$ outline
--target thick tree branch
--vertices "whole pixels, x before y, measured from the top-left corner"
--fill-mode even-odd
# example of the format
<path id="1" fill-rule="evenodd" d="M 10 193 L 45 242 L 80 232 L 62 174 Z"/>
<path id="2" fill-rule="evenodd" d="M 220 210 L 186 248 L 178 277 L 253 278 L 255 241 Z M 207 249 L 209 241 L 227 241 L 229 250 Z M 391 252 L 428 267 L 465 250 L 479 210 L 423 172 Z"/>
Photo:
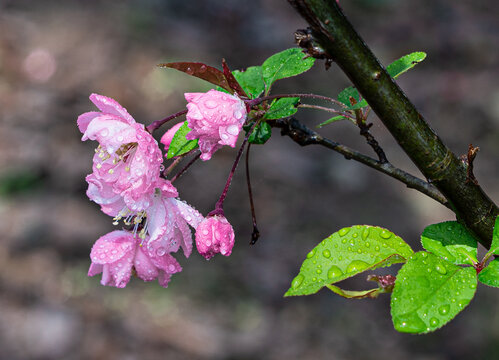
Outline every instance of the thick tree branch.
<path id="1" fill-rule="evenodd" d="M 446 198 L 439 192 L 437 188 L 423 180 L 416 177 L 394 166 L 388 162 L 383 162 L 367 156 L 356 151 L 346 146 L 323 137 L 321 135 L 307 127 L 291 116 L 290 118 L 280 119 L 269 123 L 273 126 L 281 129 L 281 134 L 288 136 L 300 145 L 303 146 L 314 144 L 321 145 L 342 154 L 347 159 L 353 159 L 400 181 L 407 185 L 407 187 L 415 189 L 437 201 L 447 207 L 450 207 Z"/>
<path id="2" fill-rule="evenodd" d="M 403 92 L 388 74 L 343 14 L 335 0 L 288 0 L 311 26 L 313 36 L 317 42 L 333 59 L 350 79 L 403 149 L 428 180 L 439 189 L 448 200 L 458 219 L 477 235 L 483 245 L 488 248 L 490 246 L 495 218 L 499 213 L 499 209 L 480 187 L 467 181 L 467 168 L 443 143 L 426 122 Z"/>

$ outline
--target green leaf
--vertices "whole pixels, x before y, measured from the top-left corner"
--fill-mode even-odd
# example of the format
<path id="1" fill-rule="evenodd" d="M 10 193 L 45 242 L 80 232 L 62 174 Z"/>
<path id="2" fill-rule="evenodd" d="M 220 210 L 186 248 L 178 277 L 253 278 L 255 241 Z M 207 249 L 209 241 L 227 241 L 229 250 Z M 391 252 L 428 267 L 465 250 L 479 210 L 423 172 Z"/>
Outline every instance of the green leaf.
<path id="1" fill-rule="evenodd" d="M 316 59 L 312 57 L 307 58 L 300 48 L 291 48 L 273 55 L 266 60 L 265 61 L 262 66 L 262 70 L 263 79 L 266 84 L 267 92 L 275 81 L 281 79 L 295 76 L 307 71 L 312 67 Z"/>
<path id="2" fill-rule="evenodd" d="M 423 61 L 427 57 L 426 53 L 422 52 L 414 52 L 404 56 L 388 65 L 386 69 L 388 73 L 389 73 L 391 77 L 396 78 L 403 73 L 414 67 L 414 66 Z"/>
<path id="3" fill-rule="evenodd" d="M 363 99 L 360 102 L 360 95 L 358 91 L 355 87 L 350 86 L 341 91 L 338 95 L 338 101 L 339 101 L 346 105 L 348 110 L 353 110 L 360 109 L 360 108 L 368 106 L 367 100 Z M 350 98 L 353 98 L 357 103 L 353 106 Z"/>
<path id="4" fill-rule="evenodd" d="M 300 100 L 298 97 L 293 97 L 289 98 L 282 98 L 278 99 L 272 103 L 270 107 L 267 111 L 264 117 L 266 119 L 278 119 L 290 116 L 297 112 L 297 106 Z"/>
<path id="5" fill-rule="evenodd" d="M 270 125 L 266 122 L 262 122 L 254 128 L 252 133 L 251 134 L 248 138 L 248 142 L 252 143 L 253 144 L 264 144 L 271 136 L 272 129 Z M 250 124 L 245 127 L 246 132 L 247 131 L 251 130 L 252 124 Z"/>
<path id="6" fill-rule="evenodd" d="M 499 287 L 499 258 L 491 261 L 478 275 L 478 280 L 484 284 L 490 286 L 495 287 Z"/>
<path id="7" fill-rule="evenodd" d="M 355 299 L 371 298 L 375 298 L 380 294 L 385 292 L 383 288 L 378 288 L 367 290 L 359 291 L 345 290 L 338 287 L 334 285 L 326 285 L 330 290 L 339 295 L 346 298 Z"/>
<path id="8" fill-rule="evenodd" d="M 404 56 L 387 66 L 386 70 L 390 75 L 391 77 L 396 78 L 403 73 L 407 71 L 426 58 L 426 53 L 422 52 L 414 52 Z M 338 100 L 347 106 L 347 110 L 356 110 L 368 106 L 367 100 L 363 99 L 360 102 L 360 95 L 356 88 L 351 86 L 344 89 L 338 96 Z M 357 103 L 353 106 L 350 100 L 350 97 L 353 97 Z"/>
<path id="9" fill-rule="evenodd" d="M 498 216 L 495 221 L 495 226 L 494 226 L 492 242 L 491 247 L 488 253 L 499 255 L 499 216 Z"/>
<path id="10" fill-rule="evenodd" d="M 265 88 L 265 84 L 263 80 L 262 67 L 260 66 L 253 66 L 248 68 L 244 71 L 240 71 L 236 70 L 232 72 L 234 76 L 241 86 L 251 98 L 256 98 L 263 92 Z"/>
<path id="11" fill-rule="evenodd" d="M 339 116 L 337 116 L 333 117 L 318 125 L 316 126 L 319 127 L 319 128 L 328 124 L 334 122 L 342 120 L 347 120 L 349 119 L 341 115 Z"/>
<path id="12" fill-rule="evenodd" d="M 461 224 L 455 221 L 449 221 L 431 225 L 425 228 L 421 236 L 421 241 L 424 248 L 430 252 L 443 258 L 455 264 L 470 264 L 477 263 L 477 241 L 469 231 Z"/>
<path id="13" fill-rule="evenodd" d="M 308 253 L 307 257 L 302 265 L 299 273 L 292 282 L 290 289 L 286 292 L 285 296 L 305 295 L 314 294 L 323 287 L 356 275 L 365 271 L 387 266 L 397 263 L 402 263 L 413 254 L 412 249 L 402 239 L 386 229 L 365 225 L 357 225 L 339 230 L 324 240 Z"/>
<path id="14" fill-rule="evenodd" d="M 348 106 L 352 106 L 350 99 L 351 97 L 355 99 L 356 103 L 360 101 L 360 95 L 356 88 L 350 86 L 341 91 L 338 95 L 338 101 L 339 101 Z"/>
<path id="15" fill-rule="evenodd" d="M 168 159 L 184 154 L 198 147 L 198 140 L 188 140 L 185 138 L 186 134 L 192 130 L 188 126 L 187 119 L 182 126 L 178 130 L 175 134 L 172 140 L 168 149 L 167 158 Z"/>
<path id="16" fill-rule="evenodd" d="M 474 268 L 470 267 L 463 268 L 455 265 L 433 254 L 424 252 L 417 252 L 402 267 L 397 275 L 391 299 L 391 314 L 395 329 L 401 332 L 414 333 L 425 333 L 433 331 L 443 326 L 457 315 L 471 300 L 475 294 L 477 283 L 476 272 Z"/>

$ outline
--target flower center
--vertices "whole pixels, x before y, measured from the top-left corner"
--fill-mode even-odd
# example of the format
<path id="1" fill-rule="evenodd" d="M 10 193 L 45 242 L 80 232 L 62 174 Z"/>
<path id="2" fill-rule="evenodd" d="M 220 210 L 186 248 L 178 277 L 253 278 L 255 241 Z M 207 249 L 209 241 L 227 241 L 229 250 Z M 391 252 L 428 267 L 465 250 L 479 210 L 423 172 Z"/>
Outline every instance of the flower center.
<path id="1" fill-rule="evenodd" d="M 147 216 L 147 212 L 145 210 L 137 212 L 132 211 L 125 206 L 113 219 L 113 225 L 118 225 L 122 219 L 124 225 L 129 226 L 133 226 L 131 230 L 135 237 L 139 237 L 140 239 L 145 240 L 149 220 Z M 140 246 L 142 246 L 142 242 L 141 242 Z"/>
<path id="2" fill-rule="evenodd" d="M 95 152 L 97 153 L 100 160 L 96 165 L 97 169 L 101 168 L 103 163 L 106 162 L 113 156 L 112 163 L 114 166 L 120 162 L 127 163 L 130 158 L 132 158 L 134 153 L 137 148 L 138 142 L 133 142 L 131 143 L 127 143 L 122 145 L 115 151 L 113 155 L 109 154 L 105 148 L 100 145 L 96 148 Z M 111 174 L 114 172 L 113 167 L 107 171 Z M 124 171 L 130 171 L 130 167 L 126 166 Z"/>

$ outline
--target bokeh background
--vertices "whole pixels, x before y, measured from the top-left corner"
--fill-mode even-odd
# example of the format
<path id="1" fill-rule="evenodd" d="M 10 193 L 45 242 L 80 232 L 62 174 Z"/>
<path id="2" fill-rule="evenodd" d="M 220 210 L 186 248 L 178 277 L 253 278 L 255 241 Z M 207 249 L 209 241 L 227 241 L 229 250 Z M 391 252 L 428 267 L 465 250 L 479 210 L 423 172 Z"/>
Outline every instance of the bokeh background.
<path id="1" fill-rule="evenodd" d="M 499 304 L 497 291 L 481 285 L 470 307 L 443 329 L 423 337 L 395 333 L 391 324 L 388 295 L 375 300 L 348 301 L 326 291 L 305 298 L 282 298 L 307 252 L 321 240 L 344 226 L 363 223 L 387 227 L 420 250 L 419 233 L 430 223 L 453 219 L 451 212 L 400 183 L 327 150 L 313 147 L 302 148 L 276 131 L 267 145 L 252 147 L 251 165 L 261 240 L 250 248 L 251 221 L 242 165 L 239 169 L 226 201 L 226 214 L 236 230 L 236 245 L 230 258 L 219 256 L 207 262 L 196 252 L 188 259 L 177 257 L 185 270 L 174 276 L 169 289 L 135 279 L 123 290 L 100 286 L 98 277 L 88 278 L 89 252 L 94 240 L 112 229 L 111 221 L 86 197 L 84 176 L 90 172 L 94 143 L 83 143 L 75 122 L 79 113 L 94 110 L 87 96 L 94 91 L 117 99 L 137 120 L 148 123 L 184 108 L 183 92 L 207 91 L 210 85 L 172 70 L 157 69 L 155 64 L 168 61 L 202 61 L 217 67 L 223 57 L 234 70 L 261 63 L 271 54 L 293 46 L 293 32 L 306 24 L 284 0 L 55 1 L 3 0 L 0 7 L 0 359 L 385 359 L 441 359 L 498 358 L 499 349 Z M 397 81 L 443 139 L 458 155 L 464 153 L 470 143 L 481 148 L 475 166 L 477 178 L 490 197 L 499 202 L 498 164 L 499 144 L 499 30 L 496 1 L 392 0 L 341 1 L 349 18 L 384 64 L 415 50 L 428 52 L 428 59 Z M 198 164 L 177 182 L 182 197 L 205 214 L 213 208 L 236 153 L 226 148 L 218 152 L 212 161 Z M 310 92 L 333 96 L 350 83 L 334 64 L 326 73 L 320 61 L 308 74 L 279 82 L 274 90 Z M 394 164 L 419 174 L 376 118 L 373 131 Z M 331 138 L 370 154 L 353 125 L 340 123 L 320 130 Z M 312 127 L 329 117 L 304 108 L 298 117 Z M 350 288 L 370 286 L 362 277 L 347 284 Z"/>

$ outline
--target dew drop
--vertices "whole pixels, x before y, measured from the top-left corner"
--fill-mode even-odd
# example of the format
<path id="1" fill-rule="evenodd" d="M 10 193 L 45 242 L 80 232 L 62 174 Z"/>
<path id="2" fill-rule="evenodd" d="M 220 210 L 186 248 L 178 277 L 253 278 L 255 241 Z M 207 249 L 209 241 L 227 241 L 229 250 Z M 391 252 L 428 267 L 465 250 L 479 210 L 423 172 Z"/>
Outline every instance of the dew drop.
<path id="1" fill-rule="evenodd" d="M 186 72 L 187 74 L 191 75 L 195 72 L 194 71 L 191 67 L 187 67 Z"/>
<path id="2" fill-rule="evenodd" d="M 216 101 L 212 100 L 208 100 L 203 104 L 207 107 L 205 108 L 211 109 L 215 109 L 218 105 Z"/>
<path id="3" fill-rule="evenodd" d="M 322 272 L 322 270 L 321 269 L 317 269 L 316 272 L 317 274 L 321 274 Z"/>
<path id="4" fill-rule="evenodd" d="M 157 255 L 159 256 L 163 256 L 166 252 L 165 248 L 161 247 L 159 247 L 156 252 Z"/>
<path id="5" fill-rule="evenodd" d="M 369 248 L 370 247 L 370 243 L 368 242 L 367 242 L 363 245 L 365 245 L 365 247 Z"/>
<path id="6" fill-rule="evenodd" d="M 380 232 L 380 236 L 384 239 L 388 239 L 392 237 L 392 233 L 388 231 L 384 230 L 383 230 Z"/>
<path id="7" fill-rule="evenodd" d="M 380 249 L 380 247 L 379 246 L 375 246 L 375 251 L 379 251 Z"/>
<path id="8" fill-rule="evenodd" d="M 369 228 L 365 228 L 362 233 L 362 237 L 365 241 L 366 239 L 369 235 L 370 230 Z"/>
<path id="9" fill-rule="evenodd" d="M 346 273 L 361 271 L 369 267 L 369 264 L 361 260 L 353 260 L 348 266 L 346 270 L 348 272 Z"/>
<path id="10" fill-rule="evenodd" d="M 350 228 L 343 228 L 339 230 L 338 233 L 339 235 L 343 237 L 344 236 L 352 229 Z"/>
<path id="11" fill-rule="evenodd" d="M 307 254 L 307 258 L 309 259 L 313 257 L 315 255 L 316 251 L 314 248 L 313 250 L 312 250 Z"/>
<path id="12" fill-rule="evenodd" d="M 329 250 L 326 249 L 325 251 L 324 249 L 322 253 L 325 258 L 330 258 L 331 254 Z"/>
<path id="13" fill-rule="evenodd" d="M 205 72 L 207 68 L 206 65 L 202 65 L 199 70 L 200 73 L 204 73 Z"/>
<path id="14" fill-rule="evenodd" d="M 447 268 L 446 270 L 445 266 L 440 264 L 441 265 L 436 265 L 435 268 L 436 271 L 441 274 L 444 275 L 447 273 Z"/>
<path id="15" fill-rule="evenodd" d="M 439 307 L 438 312 L 442 315 L 446 315 L 450 309 L 450 306 L 446 304 L 447 305 L 441 305 L 443 306 Z"/>
<path id="16" fill-rule="evenodd" d="M 351 235 L 353 238 L 357 238 L 358 236 L 358 234 L 357 233 L 354 233 Z"/>
<path id="17" fill-rule="evenodd" d="M 238 120 L 239 120 L 243 117 L 243 113 L 239 110 L 236 110 L 234 113 L 234 118 Z"/>
<path id="18" fill-rule="evenodd" d="M 430 319 L 430 325 L 433 327 L 437 327 L 439 325 L 439 321 L 438 319 L 433 317 L 433 318 Z"/>
<path id="19" fill-rule="evenodd" d="M 425 252 L 422 252 L 421 255 L 421 257 L 425 258 L 429 255 Z"/>
<path id="20" fill-rule="evenodd" d="M 476 284 L 473 283 L 468 286 L 472 289 L 475 289 L 476 288 Z"/>
<path id="21" fill-rule="evenodd" d="M 100 133 L 101 136 L 104 137 L 108 136 L 109 134 L 109 130 L 107 129 L 103 129 Z"/>
<path id="22" fill-rule="evenodd" d="M 343 274 L 343 273 L 339 267 L 335 265 L 334 265 L 329 268 L 327 275 L 328 278 L 331 279 L 342 276 Z"/>
<path id="23" fill-rule="evenodd" d="M 235 136 L 238 135 L 239 131 L 239 129 L 237 125 L 231 125 L 227 127 L 227 132 L 230 134 Z"/>
<path id="24" fill-rule="evenodd" d="M 299 274 L 292 280 L 292 284 L 291 285 L 292 289 L 296 290 L 297 289 L 302 285 L 304 278 L 304 276 L 300 274 Z"/>

